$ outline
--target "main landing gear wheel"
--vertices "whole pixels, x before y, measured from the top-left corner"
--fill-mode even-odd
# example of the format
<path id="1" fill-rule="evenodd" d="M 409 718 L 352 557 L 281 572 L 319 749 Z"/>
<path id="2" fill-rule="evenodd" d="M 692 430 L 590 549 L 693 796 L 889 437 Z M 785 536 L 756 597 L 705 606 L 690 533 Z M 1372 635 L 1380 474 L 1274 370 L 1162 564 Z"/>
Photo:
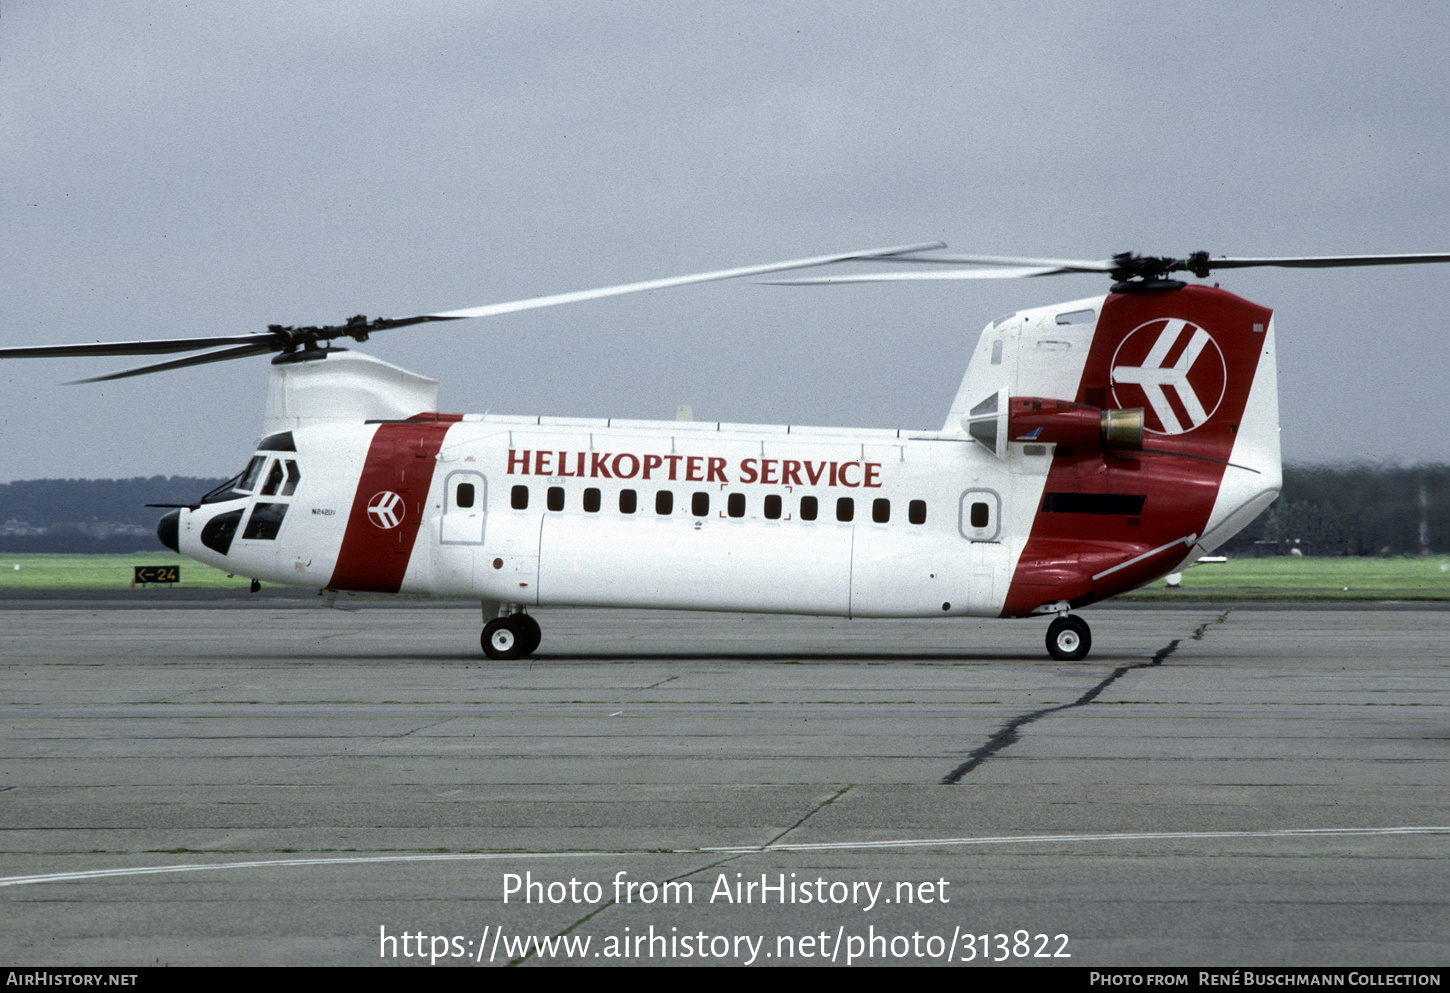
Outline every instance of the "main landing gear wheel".
<path id="1" fill-rule="evenodd" d="M 1048 628 L 1046 639 L 1047 650 L 1053 659 L 1060 661 L 1080 661 L 1088 655 L 1091 647 L 1091 633 L 1088 624 L 1079 617 L 1071 615 L 1056 618 Z"/>
<path id="2" fill-rule="evenodd" d="M 541 641 L 541 629 L 535 620 L 524 614 L 515 614 L 490 621 L 483 629 L 481 637 L 481 647 L 488 658 L 496 660 L 511 660 L 534 653 Z"/>

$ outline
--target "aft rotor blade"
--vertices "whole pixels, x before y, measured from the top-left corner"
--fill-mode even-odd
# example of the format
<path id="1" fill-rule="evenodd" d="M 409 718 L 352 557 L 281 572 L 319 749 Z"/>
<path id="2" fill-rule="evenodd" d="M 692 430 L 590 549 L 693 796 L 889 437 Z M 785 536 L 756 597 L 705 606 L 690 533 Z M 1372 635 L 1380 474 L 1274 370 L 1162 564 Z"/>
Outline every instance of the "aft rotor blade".
<path id="1" fill-rule="evenodd" d="M 1262 258 L 1209 258 L 1205 264 L 1208 269 L 1225 269 L 1259 267 L 1320 268 L 1389 265 L 1450 262 L 1450 254 L 1423 254 Z"/>
<path id="2" fill-rule="evenodd" d="M 269 341 L 234 347 L 126 370 L 114 373 L 72 381 L 68 385 L 109 381 L 215 362 L 246 357 L 275 351 L 273 344 Z"/>
<path id="3" fill-rule="evenodd" d="M 776 263 L 728 269 L 557 294 L 426 315 L 418 319 L 404 318 L 403 321 L 473 318 L 484 317 L 692 284 L 800 269 L 847 261 L 883 259 L 898 255 L 943 248 L 945 243 L 935 242 L 843 253 L 792 260 Z"/>
<path id="4" fill-rule="evenodd" d="M 273 341 L 271 333 L 258 332 L 244 335 L 220 336 L 121 342 L 105 342 L 59 345 L 13 347 L 0 348 L 0 358 L 24 358 L 163 354 L 196 350 L 227 345 L 246 345 Z"/>

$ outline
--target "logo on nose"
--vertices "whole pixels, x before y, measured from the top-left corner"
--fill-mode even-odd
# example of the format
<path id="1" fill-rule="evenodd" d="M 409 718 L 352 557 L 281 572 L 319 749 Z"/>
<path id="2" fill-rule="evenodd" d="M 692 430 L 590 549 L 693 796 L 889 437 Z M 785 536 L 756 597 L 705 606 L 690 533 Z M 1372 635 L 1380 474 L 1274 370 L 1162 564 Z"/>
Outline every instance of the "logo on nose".
<path id="1" fill-rule="evenodd" d="M 403 498 L 396 493 L 389 491 L 381 491 L 371 498 L 367 507 L 367 513 L 371 522 L 380 529 L 390 529 L 399 525 L 405 517 L 405 506 Z"/>

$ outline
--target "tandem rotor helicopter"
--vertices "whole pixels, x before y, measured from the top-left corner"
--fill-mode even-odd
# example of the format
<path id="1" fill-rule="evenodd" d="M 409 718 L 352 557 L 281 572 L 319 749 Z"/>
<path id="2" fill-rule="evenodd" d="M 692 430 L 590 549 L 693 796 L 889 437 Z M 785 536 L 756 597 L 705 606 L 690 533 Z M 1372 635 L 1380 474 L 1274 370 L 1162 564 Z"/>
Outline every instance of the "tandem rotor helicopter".
<path id="1" fill-rule="evenodd" d="M 1273 312 L 1215 287 L 1186 283 L 1172 274 L 1263 266 L 1307 268 L 1447 262 L 1450 254 L 1216 259 L 1201 251 L 1182 259 L 1122 254 L 1100 261 L 946 255 L 933 243 L 859 251 L 667 278 L 422 315 L 209 337 L 0 349 L 0 358 L 192 354 L 81 381 L 96 382 L 274 353 L 260 443 L 243 471 L 219 488 L 164 515 L 157 531 L 165 546 L 229 573 L 326 592 L 367 591 L 478 598 L 485 618 L 480 645 L 491 659 L 513 659 L 537 650 L 542 632 L 527 608 L 558 605 L 786 613 L 855 617 L 1047 617 L 1046 649 L 1055 660 L 1081 660 L 1092 647 L 1089 626 L 1071 610 L 1147 584 L 1210 552 L 1253 520 L 1279 494 L 1281 478 Z M 329 343 L 423 323 L 483 317 L 677 286 L 833 265 L 844 262 L 892 263 L 885 271 L 774 280 L 786 284 L 1018 278 L 1096 272 L 1114 280 L 1109 294 L 1015 312 L 984 327 L 941 430 L 870 430 L 773 425 L 441 413 L 436 381 Z"/>

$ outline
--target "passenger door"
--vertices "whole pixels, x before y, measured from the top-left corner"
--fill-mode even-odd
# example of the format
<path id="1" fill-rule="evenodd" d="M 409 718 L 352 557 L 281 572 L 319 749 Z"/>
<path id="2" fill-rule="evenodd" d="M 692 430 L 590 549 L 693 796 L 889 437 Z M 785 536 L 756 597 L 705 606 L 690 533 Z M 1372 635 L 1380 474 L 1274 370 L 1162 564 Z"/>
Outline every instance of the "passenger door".
<path id="1" fill-rule="evenodd" d="M 445 482 L 445 499 L 441 524 L 440 540 L 442 544 L 461 544 L 478 545 L 483 543 L 485 526 L 486 490 L 486 481 L 480 473 L 469 471 L 457 471 L 449 474 Z"/>
<path id="2" fill-rule="evenodd" d="M 959 532 L 968 542 L 968 612 L 974 616 L 999 616 L 1006 595 L 1008 547 L 1001 539 L 1001 496 L 996 490 L 980 488 L 963 491 L 959 506 Z"/>

